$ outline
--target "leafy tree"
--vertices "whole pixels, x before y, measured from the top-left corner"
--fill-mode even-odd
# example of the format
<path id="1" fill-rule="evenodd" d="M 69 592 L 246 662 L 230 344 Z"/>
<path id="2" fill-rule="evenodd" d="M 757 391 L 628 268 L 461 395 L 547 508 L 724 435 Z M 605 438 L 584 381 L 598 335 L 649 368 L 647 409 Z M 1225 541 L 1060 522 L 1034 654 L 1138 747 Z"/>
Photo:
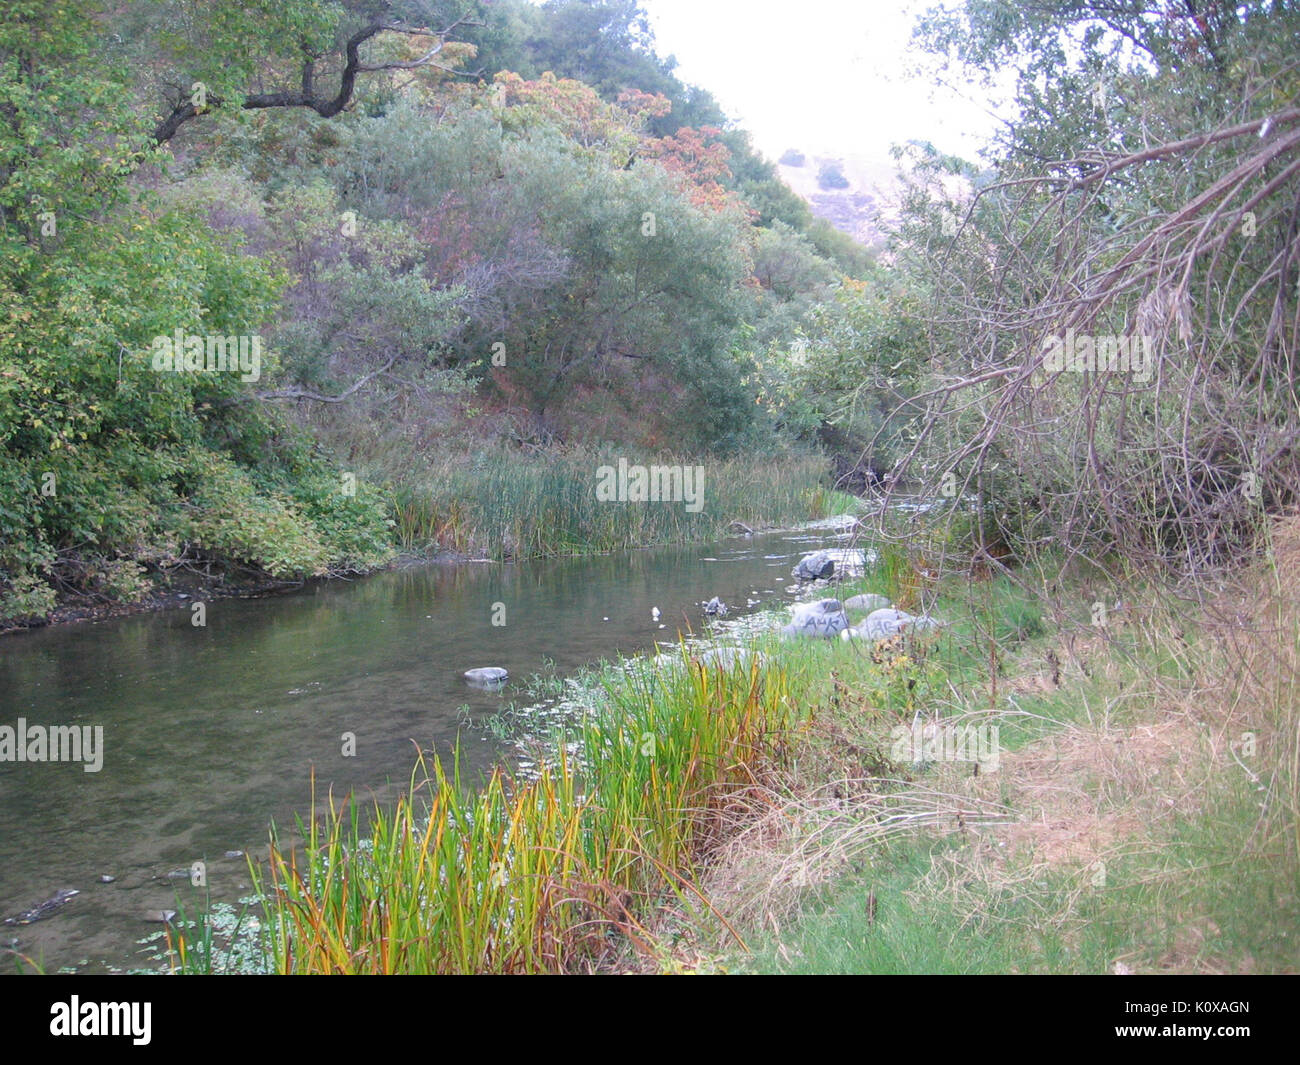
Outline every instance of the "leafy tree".
<path id="1" fill-rule="evenodd" d="M 288 460 L 294 449 L 280 439 L 282 428 L 249 398 L 253 378 L 274 377 L 276 359 L 271 349 L 253 372 L 177 372 L 157 369 L 158 337 L 243 337 L 246 352 L 275 313 L 286 280 L 274 263 L 244 252 L 242 237 L 196 224 L 194 217 L 126 181 L 141 160 L 157 158 L 124 71 L 84 33 L 96 13 L 86 5 L 17 4 L 0 14 L 0 111 L 0 151 L 4 178 L 0 210 L 0 465 L 4 470 L 0 508 L 0 616 L 40 615 L 51 606 L 50 585 L 99 593 L 133 588 L 137 570 L 126 559 L 165 564 L 187 554 L 220 553 L 221 544 L 204 539 L 202 494 L 213 470 L 264 468 L 268 477 L 292 481 L 289 470 L 275 471 L 277 453 Z M 382 530 L 383 512 L 362 507 L 357 516 Z M 318 560 L 298 572 L 314 572 L 331 561 L 327 537 Z M 291 507 L 285 514 L 310 535 L 310 520 Z M 271 565 L 271 558 L 247 555 L 241 561 Z"/>

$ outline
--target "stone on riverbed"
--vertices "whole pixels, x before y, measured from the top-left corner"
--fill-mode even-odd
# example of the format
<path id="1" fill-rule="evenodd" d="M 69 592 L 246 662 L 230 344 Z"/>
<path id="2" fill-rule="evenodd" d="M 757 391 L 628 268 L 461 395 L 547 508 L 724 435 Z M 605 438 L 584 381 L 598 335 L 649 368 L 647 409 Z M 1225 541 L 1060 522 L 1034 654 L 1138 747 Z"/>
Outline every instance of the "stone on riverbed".
<path id="1" fill-rule="evenodd" d="M 482 686 L 500 686 L 504 684 L 508 676 L 508 671 L 498 667 L 481 667 L 466 671 L 463 676 L 472 684 Z"/>
<path id="2" fill-rule="evenodd" d="M 829 579 L 834 573 L 835 565 L 828 552 L 820 551 L 805 556 L 799 560 L 792 571 L 792 576 L 801 581 L 810 581 L 824 578 Z"/>
<path id="3" fill-rule="evenodd" d="M 822 550 L 803 556 L 792 570 L 792 576 L 801 581 L 809 581 L 821 579 L 843 579 L 863 576 L 865 569 L 865 556 L 861 550 L 836 548 Z"/>

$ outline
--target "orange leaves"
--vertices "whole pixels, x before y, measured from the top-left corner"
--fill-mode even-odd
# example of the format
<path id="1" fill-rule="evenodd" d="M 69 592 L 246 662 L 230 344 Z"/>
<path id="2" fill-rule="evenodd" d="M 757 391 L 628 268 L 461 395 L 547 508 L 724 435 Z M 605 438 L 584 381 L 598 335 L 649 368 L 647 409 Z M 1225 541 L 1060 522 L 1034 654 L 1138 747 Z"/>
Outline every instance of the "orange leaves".
<path id="1" fill-rule="evenodd" d="M 740 206 L 740 199 L 721 183 L 731 177 L 729 149 L 720 141 L 721 130 L 711 126 L 697 128 L 681 127 L 675 134 L 661 138 L 649 138 L 642 141 L 640 150 L 643 155 L 655 159 L 667 170 L 684 178 L 688 184 L 690 197 L 696 206 L 718 211 Z"/>

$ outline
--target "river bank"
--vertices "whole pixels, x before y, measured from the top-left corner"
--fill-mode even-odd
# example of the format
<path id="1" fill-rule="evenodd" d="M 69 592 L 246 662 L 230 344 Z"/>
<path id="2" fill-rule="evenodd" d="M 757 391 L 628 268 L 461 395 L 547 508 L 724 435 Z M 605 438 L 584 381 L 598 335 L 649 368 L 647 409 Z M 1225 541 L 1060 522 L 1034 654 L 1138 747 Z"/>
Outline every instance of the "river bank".
<path id="1" fill-rule="evenodd" d="M 451 565 L 480 560 L 516 561 L 715 541 L 735 525 L 758 532 L 793 527 L 802 520 L 826 516 L 853 506 L 853 498 L 825 487 L 828 461 L 810 454 L 689 462 L 653 468 L 671 471 L 692 468 L 694 500 L 597 499 L 601 470 L 628 468 L 628 458 L 576 452 L 546 457 L 494 457 L 492 462 L 450 457 L 418 474 L 372 471 L 353 483 L 367 489 L 358 496 L 334 501 L 335 546 L 354 543 L 353 524 L 363 519 L 345 515 L 354 504 L 368 526 L 387 513 L 387 542 L 335 559 L 315 572 L 271 573 L 258 563 L 259 555 L 232 555 L 246 541 L 231 541 L 223 555 L 202 544 L 191 545 L 200 553 L 162 564 L 150 555 L 116 560 L 110 567 L 119 576 L 108 582 L 78 564 L 76 581 L 51 574 L 49 585 L 24 597 L 43 604 L 32 612 L 0 617 L 0 636 L 39 627 L 119 617 L 172 608 L 186 608 L 199 601 L 285 594 L 324 580 L 346 580 L 411 565 Z"/>

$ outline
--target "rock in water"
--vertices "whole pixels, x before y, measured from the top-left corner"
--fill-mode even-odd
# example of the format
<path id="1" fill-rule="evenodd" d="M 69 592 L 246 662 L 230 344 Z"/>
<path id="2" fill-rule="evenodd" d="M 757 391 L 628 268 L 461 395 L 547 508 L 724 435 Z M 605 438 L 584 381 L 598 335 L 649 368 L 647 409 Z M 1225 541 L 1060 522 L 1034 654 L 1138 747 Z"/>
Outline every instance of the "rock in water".
<path id="1" fill-rule="evenodd" d="M 827 551 L 819 551 L 802 557 L 792 570 L 792 576 L 801 581 L 808 581 L 820 579 L 828 579 L 834 574 L 835 566 Z"/>
<path id="2" fill-rule="evenodd" d="M 892 607 L 891 601 L 885 596 L 872 593 L 855 595 L 846 600 L 844 604 L 845 608 L 851 610 L 857 610 L 869 612 Z"/>
<path id="3" fill-rule="evenodd" d="M 498 667 L 481 667 L 466 671 L 463 676 L 472 684 L 483 686 L 499 686 L 504 684 L 508 676 L 508 671 Z"/>
<path id="4" fill-rule="evenodd" d="M 835 578 L 839 579 L 859 577 L 865 573 L 865 557 L 862 551 L 853 549 L 834 548 L 814 552 L 801 558 L 792 571 L 792 576 L 801 581 Z"/>

